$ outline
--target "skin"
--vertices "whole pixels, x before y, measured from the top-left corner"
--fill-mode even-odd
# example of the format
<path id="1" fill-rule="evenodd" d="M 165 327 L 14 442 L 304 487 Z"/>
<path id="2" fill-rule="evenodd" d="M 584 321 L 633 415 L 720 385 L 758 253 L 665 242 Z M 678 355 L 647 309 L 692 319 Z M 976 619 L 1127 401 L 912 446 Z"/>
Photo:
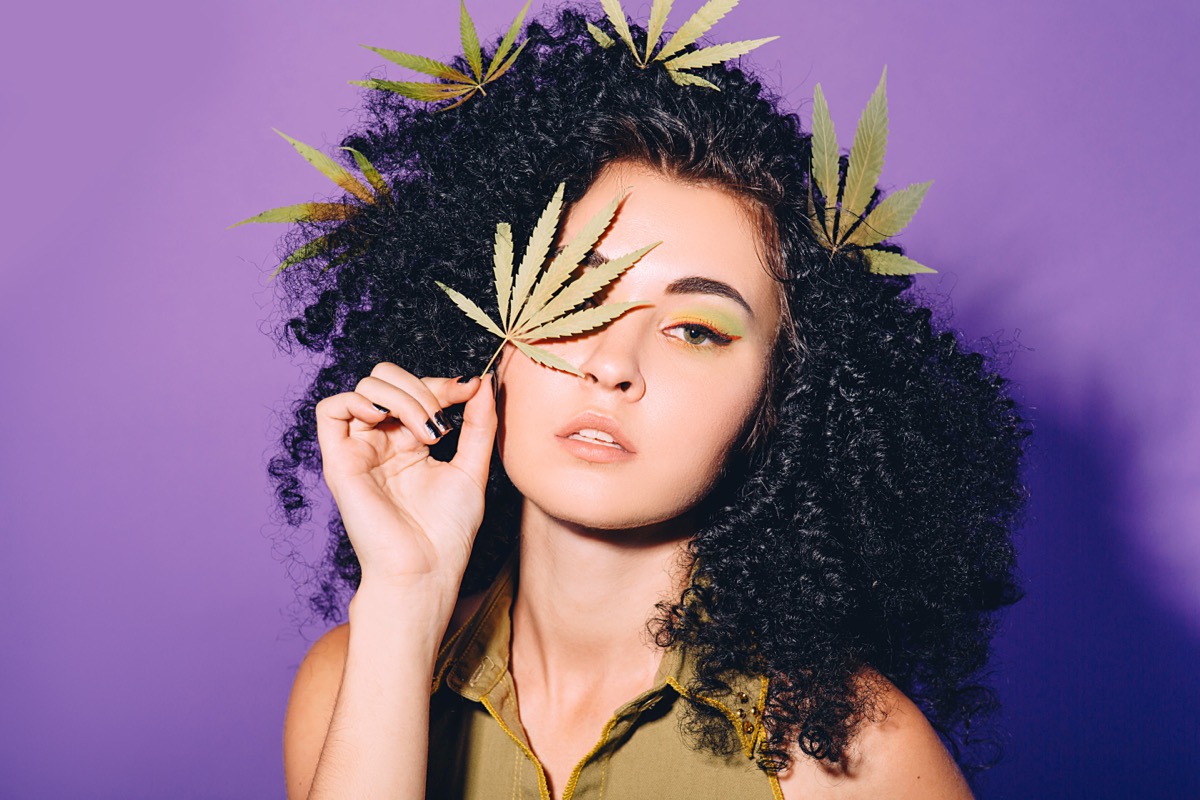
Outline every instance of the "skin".
<path id="1" fill-rule="evenodd" d="M 506 471 L 523 496 L 520 530 L 520 581 L 513 607 L 511 668 L 526 732 L 557 799 L 574 765 L 591 749 L 613 710 L 649 686 L 663 655 L 645 633 L 656 602 L 677 597 L 687 577 L 682 548 L 696 530 L 689 512 L 713 485 L 759 403 L 779 320 L 779 288 L 763 267 L 757 233 L 740 200 L 717 188 L 684 184 L 639 164 L 610 164 L 565 217 L 563 241 L 623 189 L 630 192 L 595 252 L 612 258 L 658 240 L 663 241 L 608 288 L 601 302 L 646 302 L 588 335 L 538 343 L 580 368 L 583 378 L 536 364 L 510 345 L 497 368 L 495 396 L 479 382 L 417 377 L 393 364 L 382 364 L 351 393 L 333 396 L 317 407 L 326 478 L 363 566 L 363 582 L 351 605 L 351 619 L 317 641 L 297 673 L 285 725 L 285 763 L 290 797 L 352 796 L 368 791 L 413 798 L 423 796 L 423 749 L 390 746 L 428 731 L 427 705 L 406 706 L 429 684 L 426 669 L 441 633 L 467 619 L 479 597 L 453 602 L 482 511 L 482 491 L 493 434 Z M 880 676 L 884 713 L 861 729 L 843 766 L 833 770 L 795 751 L 793 768 L 779 777 L 785 798 L 970 798 L 970 791 L 919 709 Z M 616 420 L 633 456 L 599 462 L 556 435 L 583 410 Z M 424 421 L 438 409 L 466 401 L 459 455 L 447 465 L 429 459 Z M 669 290 L 694 277 L 729 286 L 744 302 L 706 292 Z M 396 686 L 391 703 L 378 692 L 412 672 L 411 686 Z"/>

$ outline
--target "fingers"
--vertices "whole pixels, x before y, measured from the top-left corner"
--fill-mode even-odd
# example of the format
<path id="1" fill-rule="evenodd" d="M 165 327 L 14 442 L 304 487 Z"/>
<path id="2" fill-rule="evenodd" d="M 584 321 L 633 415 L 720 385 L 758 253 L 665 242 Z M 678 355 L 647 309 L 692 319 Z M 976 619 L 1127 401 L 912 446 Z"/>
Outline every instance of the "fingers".
<path id="1" fill-rule="evenodd" d="M 497 427 L 497 416 L 494 390 L 495 372 L 489 372 L 482 381 L 473 378 L 469 385 L 477 389 L 464 408 L 463 424 L 459 439 L 457 451 L 451 463 L 473 477 L 481 487 L 486 485 L 494 439 Z"/>

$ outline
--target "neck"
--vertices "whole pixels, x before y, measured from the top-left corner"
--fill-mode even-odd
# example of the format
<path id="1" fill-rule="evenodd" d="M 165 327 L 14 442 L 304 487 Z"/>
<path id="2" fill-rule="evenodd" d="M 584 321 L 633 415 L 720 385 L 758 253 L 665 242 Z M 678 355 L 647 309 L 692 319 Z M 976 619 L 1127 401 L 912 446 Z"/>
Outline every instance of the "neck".
<path id="1" fill-rule="evenodd" d="M 688 577 L 684 548 L 693 531 L 682 519 L 631 530 L 593 531 L 548 516 L 527 501 L 522 517 L 517 591 L 512 610 L 512 667 L 518 682 L 535 683 L 551 697 L 565 698 L 605 683 L 650 683 L 663 655 L 648 633 L 647 622 L 656 614 L 655 603 L 676 600 Z"/>

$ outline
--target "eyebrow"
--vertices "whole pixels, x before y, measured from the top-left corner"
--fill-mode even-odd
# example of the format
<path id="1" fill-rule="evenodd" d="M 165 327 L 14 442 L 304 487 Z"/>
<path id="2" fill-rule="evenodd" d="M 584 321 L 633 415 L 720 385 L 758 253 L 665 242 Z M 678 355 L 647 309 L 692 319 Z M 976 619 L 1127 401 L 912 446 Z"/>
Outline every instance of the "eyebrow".
<path id="1" fill-rule="evenodd" d="M 706 294 L 724 297 L 734 301 L 741 305 L 752 319 L 754 318 L 753 310 L 745 299 L 737 290 L 727 283 L 717 280 L 700 276 L 688 276 L 674 281 L 667 286 L 665 290 L 667 294 Z M 607 263 L 610 259 L 595 250 L 591 250 L 580 264 L 586 267 L 595 267 Z M 559 247 L 553 255 L 558 255 L 565 248 Z"/>

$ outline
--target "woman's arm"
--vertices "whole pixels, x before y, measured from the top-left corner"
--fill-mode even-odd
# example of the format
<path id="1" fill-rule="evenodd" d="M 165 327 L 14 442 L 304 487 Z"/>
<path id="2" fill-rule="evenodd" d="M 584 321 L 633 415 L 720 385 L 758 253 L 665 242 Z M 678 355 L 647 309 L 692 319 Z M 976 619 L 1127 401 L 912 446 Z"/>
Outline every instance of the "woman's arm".
<path id="1" fill-rule="evenodd" d="M 864 722 L 851 743 L 842 768 L 832 768 L 805 755 L 796 748 L 792 754 L 792 767 L 778 777 L 785 800 L 815 800 L 829 798 L 846 800 L 973 800 L 973 794 L 955 763 L 922 712 L 905 694 L 881 677 L 885 689 L 880 707 L 887 713 L 877 720 Z"/>

